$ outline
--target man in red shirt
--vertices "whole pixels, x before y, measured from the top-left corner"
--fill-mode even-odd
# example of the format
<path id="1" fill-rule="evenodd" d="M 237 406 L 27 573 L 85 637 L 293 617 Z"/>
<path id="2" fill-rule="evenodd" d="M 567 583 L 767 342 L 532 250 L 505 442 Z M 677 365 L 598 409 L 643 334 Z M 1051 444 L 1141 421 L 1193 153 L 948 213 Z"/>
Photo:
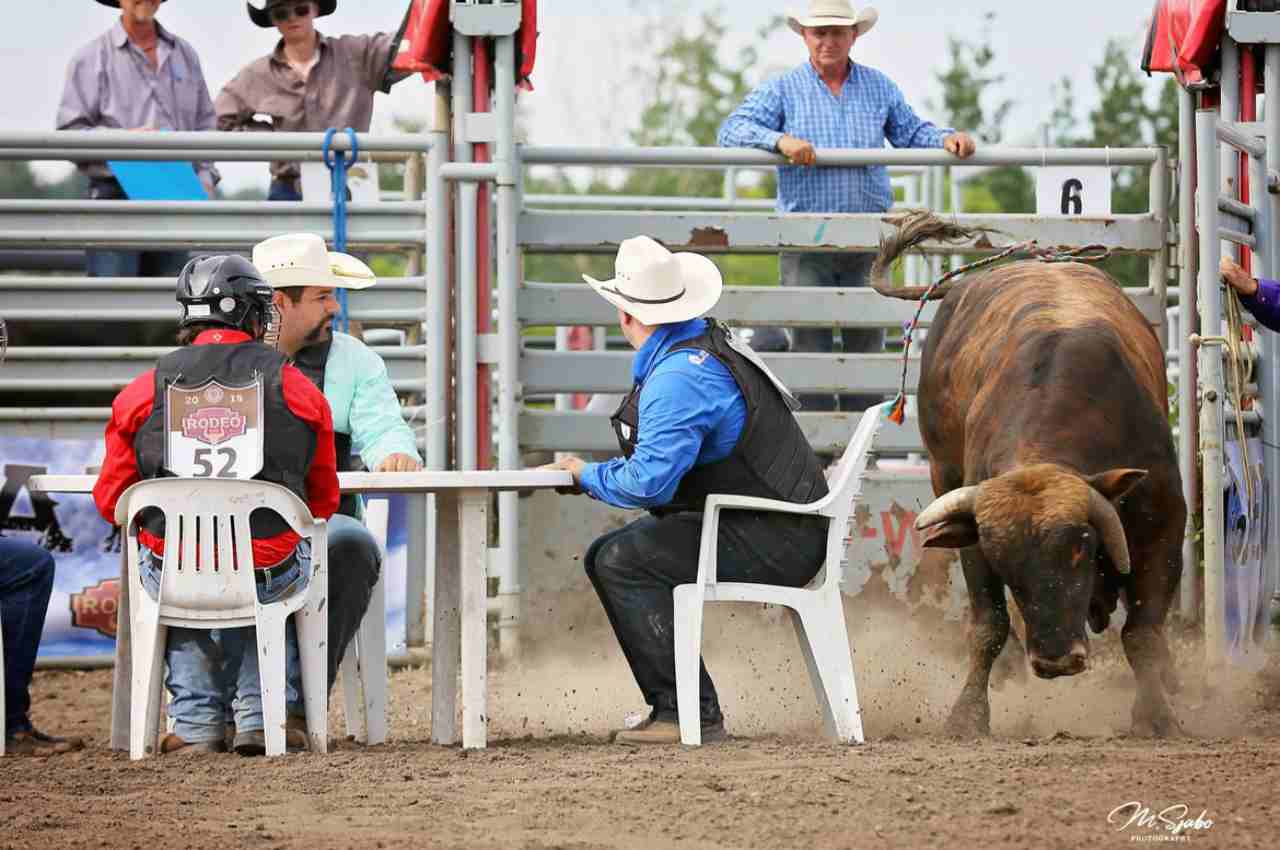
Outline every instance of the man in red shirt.
<path id="1" fill-rule="evenodd" d="M 105 459 L 93 494 L 100 513 L 114 524 L 117 501 L 126 489 L 139 480 L 174 476 L 209 477 L 228 474 L 282 485 L 306 501 L 314 518 L 329 518 L 338 506 L 339 496 L 331 413 L 323 394 L 276 349 L 262 341 L 270 326 L 272 289 L 245 258 L 227 255 L 197 258 L 186 265 L 178 280 L 177 299 L 183 307 L 178 340 L 182 347 L 161 358 L 156 367 L 132 381 L 115 399 L 107 428 Z M 162 739 L 161 752 L 225 752 L 225 721 L 234 699 L 235 750 L 245 756 L 265 753 L 255 629 L 198 630 L 170 628 L 166 653 L 174 732 Z M 260 512 L 252 518 L 253 549 L 259 601 L 271 602 L 295 592 L 305 583 L 310 567 L 310 547 L 277 515 Z M 257 393 L 261 414 L 254 435 L 231 451 L 190 448 L 202 441 L 199 427 L 170 432 L 167 407 L 182 398 L 188 420 L 227 415 L 228 403 Z M 139 569 L 144 587 L 158 598 L 165 541 L 164 516 L 151 508 L 138 514 Z M 305 726 L 296 632 L 291 619 L 287 632 L 286 661 L 289 722 L 287 738 L 290 749 L 305 749 Z M 204 399 L 219 406 L 200 408 Z"/>

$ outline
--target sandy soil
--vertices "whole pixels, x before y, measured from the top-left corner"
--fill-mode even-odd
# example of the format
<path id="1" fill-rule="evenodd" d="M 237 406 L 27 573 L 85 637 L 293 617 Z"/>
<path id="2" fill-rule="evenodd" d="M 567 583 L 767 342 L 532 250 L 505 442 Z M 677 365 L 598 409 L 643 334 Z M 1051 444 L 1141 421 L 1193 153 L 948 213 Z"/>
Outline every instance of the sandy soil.
<path id="1" fill-rule="evenodd" d="M 429 670 L 397 671 L 390 680 L 392 743 L 369 749 L 342 740 L 329 755 L 247 760 L 233 755 L 134 762 L 105 748 L 111 673 L 45 673 L 35 681 L 35 718 L 50 731 L 87 736 L 91 743 L 84 752 L 46 760 L 0 760 L 0 847 L 273 848 L 631 848 L 1102 847 L 1176 841 L 1202 847 L 1275 847 L 1280 806 L 1280 713 L 1261 708 L 1255 679 L 1237 676 L 1207 696 L 1195 667 L 1186 666 L 1177 706 L 1188 736 L 1173 741 L 1149 741 L 1126 736 L 1132 680 L 1112 641 L 1099 641 L 1090 671 L 1069 681 L 1007 681 L 993 696 L 993 737 L 977 742 L 948 740 L 939 731 L 963 673 L 956 629 L 850 614 L 869 743 L 860 747 L 836 747 L 819 736 L 819 716 L 788 625 L 777 611 L 743 607 L 711 619 L 707 661 L 719 684 L 733 740 L 698 750 L 630 748 L 607 744 L 606 731 L 641 702 L 613 642 L 590 617 L 531 646 L 519 662 L 496 668 L 491 679 L 491 747 L 474 752 L 431 746 L 429 739 Z M 1126 825 L 1133 809 L 1108 815 L 1129 802 L 1212 823 L 1174 835 L 1165 825 Z M 343 728 L 335 710 L 330 731 Z M 1178 647 L 1185 660 L 1196 648 Z"/>

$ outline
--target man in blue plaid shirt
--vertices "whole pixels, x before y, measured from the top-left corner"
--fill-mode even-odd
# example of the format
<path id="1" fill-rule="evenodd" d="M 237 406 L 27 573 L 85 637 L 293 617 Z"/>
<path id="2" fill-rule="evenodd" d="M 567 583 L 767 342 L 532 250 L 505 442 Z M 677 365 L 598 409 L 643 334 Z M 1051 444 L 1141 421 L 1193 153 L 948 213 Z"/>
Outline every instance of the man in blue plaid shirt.
<path id="1" fill-rule="evenodd" d="M 871 7 L 856 13 L 847 0 L 812 0 L 807 14 L 790 14 L 787 24 L 804 38 L 810 61 L 757 87 L 726 120 L 718 133 L 718 143 L 727 147 L 749 147 L 782 153 L 791 164 L 778 168 L 778 211 L 783 212 L 823 213 L 884 212 L 894 203 L 887 167 L 816 168 L 816 148 L 882 148 L 887 141 L 895 147 L 942 148 L 963 159 L 975 151 L 974 141 L 966 133 L 940 128 L 920 118 L 907 103 L 897 85 L 884 74 L 849 59 L 855 40 L 874 26 L 879 14 Z M 874 254 L 858 252 L 834 253 L 782 252 L 779 259 L 783 286 L 865 286 Z M 793 351 L 832 352 L 834 331 L 828 328 L 794 329 Z M 845 352 L 877 352 L 883 349 L 884 331 L 844 329 L 841 335 Z M 844 394 L 838 397 L 840 410 L 861 411 L 883 397 Z M 808 396 L 801 397 L 807 410 L 830 411 L 837 409 L 835 396 Z"/>

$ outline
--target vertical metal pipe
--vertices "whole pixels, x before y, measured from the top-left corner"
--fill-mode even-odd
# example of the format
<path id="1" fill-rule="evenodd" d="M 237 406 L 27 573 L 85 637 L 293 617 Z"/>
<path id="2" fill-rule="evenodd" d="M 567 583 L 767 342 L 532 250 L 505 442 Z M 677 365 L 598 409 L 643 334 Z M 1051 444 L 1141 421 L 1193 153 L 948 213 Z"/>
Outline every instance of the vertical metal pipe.
<path id="1" fill-rule="evenodd" d="M 1196 291 L 1196 273 L 1198 254 L 1195 220 L 1197 162 L 1195 94 L 1179 88 L 1179 249 L 1180 253 L 1177 351 L 1179 355 L 1178 369 L 1179 457 L 1183 496 L 1189 512 L 1182 549 L 1183 561 L 1180 602 L 1180 609 L 1184 622 L 1195 622 L 1199 608 L 1198 555 L 1195 539 L 1194 519 L 1199 503 L 1197 448 L 1198 423 L 1196 385 L 1197 368 L 1196 351 L 1190 340 L 1191 335 L 1199 331 Z"/>
<path id="2" fill-rule="evenodd" d="M 1160 147 L 1156 162 L 1151 165 L 1149 198 L 1150 214 L 1160 224 L 1161 244 L 1160 248 L 1148 258 L 1149 286 L 1158 303 L 1162 305 L 1167 304 L 1168 266 L 1169 204 L 1168 167 L 1168 152 L 1164 147 Z M 1168 347 L 1168 327 L 1162 323 L 1156 331 L 1163 349 Z"/>
<path id="3" fill-rule="evenodd" d="M 476 252 L 477 260 L 476 329 L 479 335 L 489 334 L 491 318 L 491 289 L 492 225 L 491 220 L 490 189 L 487 183 L 477 185 L 477 214 Z M 476 364 L 476 425 L 477 467 L 483 469 L 492 468 L 491 448 L 492 444 L 490 405 L 490 370 L 487 364 Z M 488 39 L 478 37 L 474 40 L 473 95 L 473 106 L 476 113 L 488 113 L 490 109 L 490 90 L 492 82 L 492 64 Z M 475 143 L 472 156 L 476 162 L 490 162 L 490 152 L 488 143 Z"/>
<path id="4" fill-rule="evenodd" d="M 518 288 L 522 285 L 517 232 L 520 166 L 515 140 L 514 35 L 497 39 L 495 63 L 495 104 L 497 135 L 494 160 L 497 165 L 497 283 L 499 357 L 498 408 L 498 465 L 502 470 L 519 468 L 518 421 L 520 402 L 518 394 L 519 326 L 517 311 Z M 498 496 L 498 520 L 499 648 L 505 657 L 519 652 L 520 598 L 524 584 L 521 578 L 518 541 L 519 529 L 518 498 L 516 493 L 504 492 Z"/>
<path id="5" fill-rule="evenodd" d="M 1202 399 L 1200 411 L 1200 439 L 1203 473 L 1204 620 L 1207 677 L 1213 680 L 1225 657 L 1223 446 L 1223 365 L 1221 347 L 1202 343 L 1198 351 L 1199 374 Z M 1199 184 L 1198 213 L 1200 260 L 1198 291 L 1202 334 L 1216 336 L 1221 334 L 1222 323 L 1221 300 L 1216 258 L 1219 254 L 1217 195 L 1214 188 L 1219 186 L 1221 159 L 1215 156 L 1217 115 L 1212 110 L 1199 110 L 1196 115 Z"/>
<path id="6" fill-rule="evenodd" d="M 457 271 L 455 318 L 456 362 L 456 416 L 457 468 L 461 470 L 475 470 L 477 458 L 476 433 L 476 353 L 476 296 L 477 274 L 476 239 L 477 187 L 473 182 L 459 184 L 456 192 L 454 245 Z M 471 146 L 467 139 L 467 123 L 473 107 L 472 74 L 472 42 L 470 37 L 454 32 L 453 93 L 454 161 L 472 162 Z"/>
<path id="7" fill-rule="evenodd" d="M 449 345 L 449 292 L 450 218 L 448 186 L 440 174 L 440 168 L 449 158 L 448 108 L 447 95 L 437 89 L 435 123 L 426 169 L 427 236 L 425 257 L 427 315 L 426 319 L 427 373 L 425 410 L 426 414 L 425 464 L 428 469 L 442 470 L 448 467 L 448 439 L 450 430 L 449 393 L 452 372 Z M 430 638 L 434 609 L 434 595 L 426 591 L 434 585 L 437 551 L 436 497 L 429 495 L 422 501 L 410 501 L 415 518 L 409 522 L 413 537 L 425 542 L 425 570 L 409 569 L 406 588 L 406 643 L 408 647 L 424 646 Z M 416 565 L 418 558 L 411 558 L 408 563 Z"/>
<path id="8" fill-rule="evenodd" d="M 1225 34 L 1222 39 L 1221 52 L 1220 118 L 1223 122 L 1234 123 L 1239 121 L 1240 108 L 1239 71 L 1239 50 L 1235 41 Z M 1227 144 L 1218 145 L 1215 137 L 1213 147 L 1197 148 L 1208 151 L 1219 151 L 1218 182 L 1214 184 L 1224 196 L 1231 198 L 1237 198 L 1240 155 L 1234 148 Z M 1239 258 L 1241 251 L 1234 244 L 1223 240 L 1219 247 L 1221 254 Z M 1218 334 L 1217 327 L 1206 328 L 1205 333 Z"/>
<path id="9" fill-rule="evenodd" d="M 1276 558 L 1277 534 L 1280 529 L 1280 338 L 1275 334 L 1262 334 L 1260 340 L 1262 348 L 1259 378 L 1263 409 L 1262 425 L 1264 482 L 1267 489 L 1267 514 L 1268 544 L 1262 560 L 1267 566 L 1266 600 L 1269 604 L 1280 589 L 1280 558 Z M 1264 64 L 1264 111 L 1263 120 L 1266 133 L 1266 171 L 1280 174 L 1280 46 L 1268 44 L 1266 48 Z M 1266 254 L 1254 268 L 1254 273 L 1272 279 L 1280 278 L 1280 196 L 1267 191 L 1265 182 L 1255 187 L 1254 192 L 1266 213 L 1265 219 L 1255 229 L 1266 233 L 1268 246 Z M 1268 636 L 1274 635 L 1274 630 L 1268 629 Z"/>

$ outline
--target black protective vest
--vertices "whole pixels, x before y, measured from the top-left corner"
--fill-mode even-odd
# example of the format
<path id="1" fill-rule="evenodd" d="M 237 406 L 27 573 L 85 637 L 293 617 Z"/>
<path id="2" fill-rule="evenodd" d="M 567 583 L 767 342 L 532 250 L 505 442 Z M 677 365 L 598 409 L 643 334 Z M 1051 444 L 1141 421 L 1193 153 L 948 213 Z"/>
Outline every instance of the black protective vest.
<path id="1" fill-rule="evenodd" d="M 692 349 L 710 353 L 728 368 L 745 399 L 746 415 L 741 434 L 730 455 L 719 461 L 691 468 L 680 481 L 671 503 L 652 511 L 657 514 L 681 511 L 702 511 L 707 495 L 714 493 L 753 496 L 797 503 L 814 502 L 829 493 L 820 463 L 782 395 L 766 375 L 749 360 L 730 347 L 726 339 L 727 329 L 713 320 L 702 335 L 674 344 L 671 350 Z M 642 385 L 636 385 L 611 419 L 623 455 L 630 457 L 639 440 L 639 401 Z"/>
<path id="2" fill-rule="evenodd" d="M 164 467 L 166 387 L 175 383 L 184 387 L 196 387 L 213 378 L 224 385 L 244 385 L 260 376 L 263 392 L 264 468 L 253 478 L 284 486 L 306 502 L 307 496 L 305 481 L 315 453 L 316 437 L 312 428 L 289 409 L 282 390 L 282 370 L 288 360 L 277 351 L 257 341 L 233 344 L 199 344 L 178 349 L 158 360 L 154 375 L 154 400 L 151 414 L 134 437 L 134 449 L 140 479 L 173 477 Z M 290 529 L 283 519 L 271 511 L 257 511 L 251 515 L 251 535 L 256 538 L 272 537 Z M 140 516 L 141 525 L 156 536 L 164 537 L 164 516 L 159 510 L 147 509 Z"/>
<path id="3" fill-rule="evenodd" d="M 323 392 L 326 366 L 332 343 L 331 339 L 325 342 L 306 347 L 296 353 L 293 364 Z M 363 466 L 357 464 L 352 452 L 352 438 L 350 434 L 334 430 L 337 472 L 357 471 Z M 355 493 L 342 494 L 337 512 L 355 518 L 360 519 L 359 499 Z"/>

